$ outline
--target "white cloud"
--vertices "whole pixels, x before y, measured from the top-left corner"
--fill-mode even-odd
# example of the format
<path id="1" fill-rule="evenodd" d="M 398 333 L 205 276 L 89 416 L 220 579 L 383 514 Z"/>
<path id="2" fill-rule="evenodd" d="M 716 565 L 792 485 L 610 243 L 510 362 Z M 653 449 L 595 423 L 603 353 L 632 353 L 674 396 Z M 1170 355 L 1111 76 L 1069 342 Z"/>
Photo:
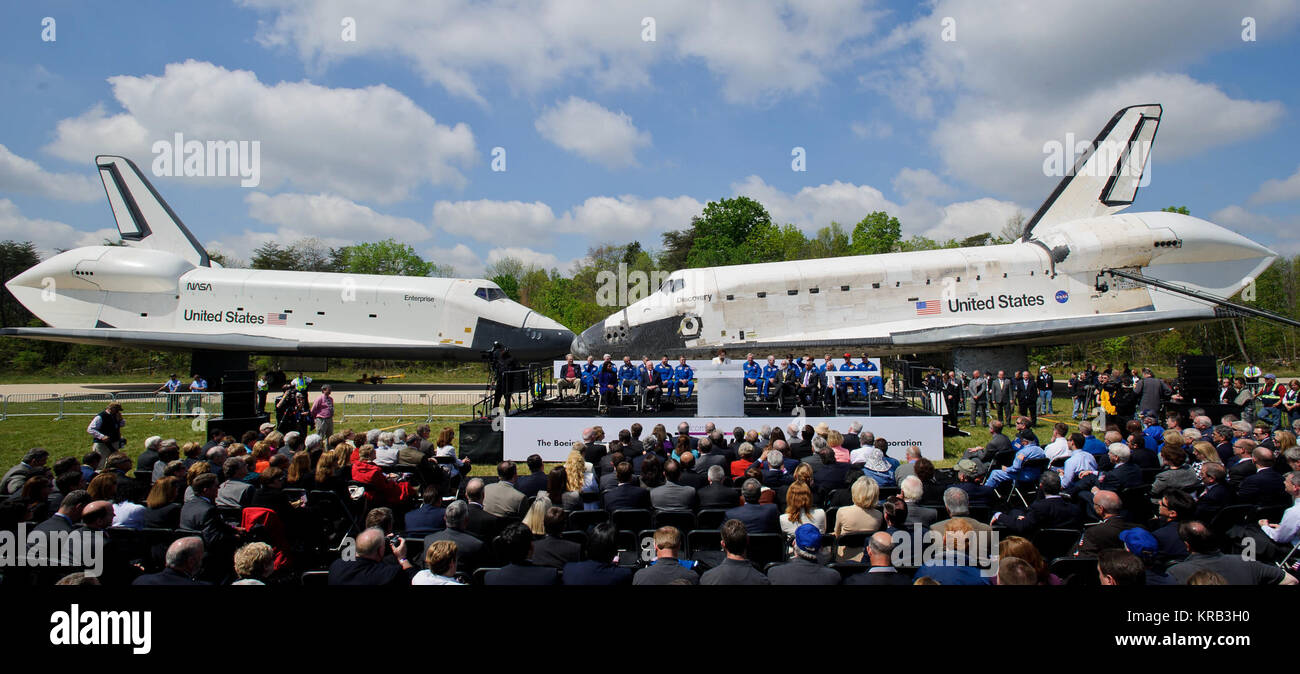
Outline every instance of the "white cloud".
<path id="1" fill-rule="evenodd" d="M 860 139 L 881 139 L 886 138 L 892 135 L 893 131 L 892 127 L 888 124 L 877 120 L 869 120 L 867 121 L 855 121 L 850 124 L 850 129 L 854 136 Z"/>
<path id="2" fill-rule="evenodd" d="M 433 224 L 451 234 L 470 237 L 482 241 L 518 240 L 525 241 L 537 241 L 547 238 L 555 221 L 554 214 L 549 206 L 541 202 L 501 201 L 482 199 L 469 201 L 438 201 L 433 205 Z"/>
<path id="3" fill-rule="evenodd" d="M 441 124 L 402 93 L 382 84 L 356 89 L 324 87 L 307 82 L 264 84 L 250 71 L 230 70 L 205 62 L 191 60 L 167 65 L 162 75 L 109 77 L 114 97 L 125 112 L 109 114 L 102 105 L 93 106 L 81 115 L 58 122 L 54 141 L 45 149 L 56 156 L 78 162 L 105 152 L 127 155 L 144 168 L 152 163 L 154 141 L 172 141 L 175 133 L 183 133 L 186 140 L 260 140 L 261 187 L 271 190 L 284 183 L 339 194 L 345 197 L 388 203 L 406 198 L 424 184 L 461 186 L 466 182 L 460 169 L 476 161 L 475 141 L 468 126 Z M 239 178 L 223 178 L 225 184 L 235 184 Z"/>
<path id="4" fill-rule="evenodd" d="M 920 200 L 938 198 L 949 196 L 955 191 L 934 173 L 926 169 L 903 168 L 892 182 L 895 191 L 907 200 Z"/>
<path id="5" fill-rule="evenodd" d="M 396 55 L 412 64 L 427 82 L 438 84 L 452 94 L 485 103 L 478 79 L 502 72 L 510 87 L 532 94 L 573 81 L 590 81 L 603 88 L 643 88 L 650 84 L 650 69 L 658 63 L 700 62 L 719 80 L 722 94 L 728 101 L 750 101 L 814 91 L 825 83 L 827 73 L 853 63 L 863 38 L 871 34 L 881 13 L 853 0 L 827 0 L 815 3 L 786 0 L 769 3 L 728 0 L 705 3 L 689 0 L 664 0 L 649 6 L 593 0 L 549 0 L 530 2 L 452 0 L 422 4 L 418 13 L 396 3 L 355 3 L 346 0 L 242 0 L 272 16 L 259 30 L 259 41 L 269 47 L 293 49 L 312 68 L 323 68 L 344 58 Z M 357 27 L 356 42 L 341 41 L 340 19 L 353 16 Z M 650 15 L 655 21 L 655 41 L 642 41 L 642 19 Z"/>
<path id="6" fill-rule="evenodd" d="M 565 101 L 544 111 L 535 122 L 535 128 L 544 138 L 563 149 L 610 168 L 624 168 L 636 164 L 637 149 L 650 146 L 651 134 L 637 129 L 628 115 L 620 111 L 616 113 L 595 103 L 576 97 L 571 97 Z"/>
<path id="7" fill-rule="evenodd" d="M 645 232 L 659 232 L 690 227 L 691 218 L 700 214 L 706 204 L 688 196 L 643 198 L 630 195 L 622 195 L 617 197 L 598 196 L 589 198 L 565 213 L 557 224 L 561 231 L 573 233 L 587 233 L 593 238 L 627 236 Z"/>
<path id="8" fill-rule="evenodd" d="M 1159 180 L 1159 162 L 1196 155 L 1208 149 L 1238 142 L 1263 132 L 1281 120 L 1284 110 L 1282 103 L 1231 99 L 1215 85 L 1198 82 L 1185 75 L 1157 73 L 1135 77 L 1079 97 L 1043 106 L 1013 107 L 982 98 L 968 98 L 957 106 L 952 115 L 939 122 L 931 139 L 949 173 L 974 186 L 1026 200 L 1044 199 L 1060 177 L 1044 174 L 1044 144 L 1050 141 L 1065 143 L 1071 134 L 1076 142 L 1092 140 L 1118 109 L 1134 103 L 1152 101 L 1163 103 L 1164 112 L 1148 165 L 1152 180 Z"/>
<path id="9" fill-rule="evenodd" d="M 970 201 L 953 203 L 943 207 L 939 222 L 922 232 L 923 236 L 937 240 L 960 239 L 987 232 L 998 236 L 1008 219 L 1024 209 L 1015 203 L 988 198 L 983 198 Z"/>
<path id="10" fill-rule="evenodd" d="M 1290 201 L 1300 199 L 1300 167 L 1296 172 L 1284 179 L 1269 179 L 1262 184 L 1256 193 L 1249 198 L 1250 203 L 1255 204 Z"/>
<path id="11" fill-rule="evenodd" d="M 1241 40 L 1241 16 L 1253 16 L 1271 37 L 1259 33 L 1261 43 L 1286 40 L 1300 13 L 1295 4 L 1261 0 L 1207 5 L 1190 12 L 1180 0 L 1155 0 L 1136 4 L 1119 0 L 1084 3 L 936 0 L 923 15 L 900 27 L 872 47 L 873 69 L 859 78 L 865 88 L 888 97 L 901 112 L 921 118 L 939 118 L 931 140 L 947 176 L 987 190 L 1025 200 L 1042 200 L 1057 180 L 1042 175 L 1042 145 L 1049 140 L 1064 141 L 1066 132 L 1081 140 L 1091 140 L 1118 108 L 1141 103 L 1163 103 L 1164 115 L 1152 158 L 1156 165 L 1152 178 L 1158 180 L 1159 162 L 1186 157 L 1252 137 L 1276 125 L 1284 110 L 1281 103 L 1229 95 L 1214 84 L 1196 80 L 1178 71 L 1224 50 L 1256 48 Z M 955 41 L 942 40 L 943 19 L 954 19 Z"/>
<path id="12" fill-rule="evenodd" d="M 426 240 L 431 236 L 427 226 L 414 220 L 379 213 L 368 207 L 336 195 L 319 193 L 315 195 L 284 193 L 271 196 L 255 191 L 245 198 L 250 217 L 267 224 L 306 229 L 319 237 L 349 237 L 373 240 L 392 238 L 405 242 Z"/>
<path id="13" fill-rule="evenodd" d="M 791 195 L 768 184 L 757 175 L 752 175 L 731 186 L 736 196 L 747 196 L 758 201 L 765 207 L 776 224 L 794 223 L 807 233 L 826 226 L 834 220 L 849 230 L 870 212 L 881 211 L 897 214 L 901 208 L 884 197 L 880 190 L 870 186 L 835 181 L 829 184 L 805 187 Z"/>
<path id="14" fill-rule="evenodd" d="M 103 195 L 98 182 L 89 176 L 74 174 L 50 173 L 35 162 L 15 154 L 0 143 L 0 189 L 6 192 L 28 194 L 60 200 L 83 202 L 92 201 Z"/>
<path id="15" fill-rule="evenodd" d="M 0 240 L 31 241 L 36 247 L 42 258 L 48 257 L 57 251 L 84 246 L 103 245 L 105 240 L 117 242 L 121 237 L 115 228 L 101 229 L 90 232 L 78 229 L 58 221 L 24 216 L 16 204 L 7 199 L 0 199 Z"/>
<path id="16" fill-rule="evenodd" d="M 546 270 L 559 267 L 559 258 L 553 254 L 540 252 L 526 247 L 499 247 L 489 251 L 487 257 L 488 264 L 496 263 L 506 258 L 514 258 L 520 260 L 526 266 L 534 266 Z"/>
<path id="17" fill-rule="evenodd" d="M 466 245 L 462 243 L 449 248 L 437 247 L 429 249 L 425 255 L 426 259 L 441 265 L 451 265 L 457 277 L 466 278 L 481 278 L 485 266 L 483 260 Z"/>

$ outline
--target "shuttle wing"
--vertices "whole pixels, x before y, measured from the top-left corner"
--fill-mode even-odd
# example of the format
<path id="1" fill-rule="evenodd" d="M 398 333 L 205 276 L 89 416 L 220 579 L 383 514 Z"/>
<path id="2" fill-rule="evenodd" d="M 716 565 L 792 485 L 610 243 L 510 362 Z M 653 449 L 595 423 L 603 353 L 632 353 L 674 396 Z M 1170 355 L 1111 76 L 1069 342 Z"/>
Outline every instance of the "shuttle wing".
<path id="1" fill-rule="evenodd" d="M 244 351 L 256 353 L 280 353 L 304 355 L 326 355 L 340 357 L 386 357 L 408 359 L 437 358 L 466 353 L 468 347 L 429 343 L 415 343 L 408 341 L 385 341 L 368 338 L 365 342 L 338 342 L 308 341 L 231 333 L 186 333 L 124 329 L 108 327 L 81 328 L 20 327 L 16 328 L 0 328 L 0 336 L 6 336 L 72 343 L 112 346 L 124 345 L 171 350 L 187 350 L 202 349 L 226 351 Z"/>
<path id="2" fill-rule="evenodd" d="M 1125 108 L 1116 113 L 1100 133 L 1079 156 L 1077 161 L 1034 215 L 1026 222 L 1021 239 L 1027 241 L 1036 225 L 1054 223 L 1114 214 L 1132 204 L 1144 172 L 1162 112 L 1160 104 L 1145 104 Z"/>
<path id="3" fill-rule="evenodd" d="M 212 266 L 205 249 L 185 226 L 134 163 L 125 157 L 102 155 L 95 159 L 120 234 L 125 245 L 166 251 L 180 256 L 197 266 Z"/>

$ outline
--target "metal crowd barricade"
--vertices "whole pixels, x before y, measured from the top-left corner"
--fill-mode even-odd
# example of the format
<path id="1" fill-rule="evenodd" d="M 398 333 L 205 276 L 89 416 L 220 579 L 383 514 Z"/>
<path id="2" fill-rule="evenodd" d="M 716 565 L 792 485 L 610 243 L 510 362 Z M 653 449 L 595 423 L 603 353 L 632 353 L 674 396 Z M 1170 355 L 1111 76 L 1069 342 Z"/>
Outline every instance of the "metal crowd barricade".
<path id="1" fill-rule="evenodd" d="M 60 410 L 60 415 L 56 420 L 66 417 L 90 419 L 89 418 L 104 411 L 107 406 L 114 400 L 114 393 L 78 393 L 76 394 L 61 394 L 63 400 Z"/>
<path id="2" fill-rule="evenodd" d="M 430 396 L 425 393 L 381 393 L 368 395 L 367 414 L 369 422 L 377 418 L 419 419 L 427 422 L 431 420 L 431 405 Z"/>
<path id="3" fill-rule="evenodd" d="M 62 418 L 62 395 L 54 393 L 44 394 L 5 394 L 3 405 L 0 411 L 0 420 L 12 417 L 41 416 L 54 416 L 56 420 Z"/>

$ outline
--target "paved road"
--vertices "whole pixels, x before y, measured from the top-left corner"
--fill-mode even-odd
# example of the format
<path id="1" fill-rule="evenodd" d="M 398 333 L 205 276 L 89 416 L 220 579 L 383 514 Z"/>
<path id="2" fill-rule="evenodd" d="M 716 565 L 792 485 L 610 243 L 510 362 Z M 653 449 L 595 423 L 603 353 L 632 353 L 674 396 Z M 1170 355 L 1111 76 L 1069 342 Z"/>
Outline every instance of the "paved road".
<path id="1" fill-rule="evenodd" d="M 0 395 L 26 393 L 73 393 L 150 392 L 155 391 L 160 384 L 153 382 L 140 383 L 93 383 L 87 384 L 65 383 L 43 384 L 14 384 L 0 385 Z M 371 385 L 338 383 L 332 385 L 336 395 L 342 393 L 372 393 L 481 394 L 486 390 L 483 384 L 474 384 L 402 383 Z M 318 392 L 319 388 L 313 385 L 312 394 Z"/>

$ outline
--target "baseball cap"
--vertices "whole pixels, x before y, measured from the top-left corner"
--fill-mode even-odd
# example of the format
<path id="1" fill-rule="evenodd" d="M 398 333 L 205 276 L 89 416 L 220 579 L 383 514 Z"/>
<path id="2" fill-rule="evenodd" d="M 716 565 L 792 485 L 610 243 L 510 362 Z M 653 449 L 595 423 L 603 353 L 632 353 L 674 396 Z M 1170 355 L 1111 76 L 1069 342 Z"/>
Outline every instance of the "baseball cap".
<path id="1" fill-rule="evenodd" d="M 843 355 L 844 358 L 852 358 L 851 353 L 846 352 Z"/>
<path id="2" fill-rule="evenodd" d="M 955 463 L 955 469 L 959 472 L 971 477 L 977 477 L 983 474 L 983 467 L 977 462 L 968 458 L 964 458 Z"/>
<path id="3" fill-rule="evenodd" d="M 820 549 L 821 533 L 815 525 L 811 524 L 803 524 L 796 530 L 794 538 L 795 544 L 799 548 L 808 552 L 816 552 Z"/>
<path id="4" fill-rule="evenodd" d="M 1120 541 L 1124 544 L 1127 550 L 1144 561 L 1149 561 L 1155 554 L 1158 549 L 1159 545 L 1153 534 L 1141 527 L 1135 527 L 1121 532 L 1119 536 Z"/>
<path id="5" fill-rule="evenodd" d="M 1270 373 L 1265 375 L 1265 379 L 1274 379 L 1276 378 L 1274 374 Z"/>

